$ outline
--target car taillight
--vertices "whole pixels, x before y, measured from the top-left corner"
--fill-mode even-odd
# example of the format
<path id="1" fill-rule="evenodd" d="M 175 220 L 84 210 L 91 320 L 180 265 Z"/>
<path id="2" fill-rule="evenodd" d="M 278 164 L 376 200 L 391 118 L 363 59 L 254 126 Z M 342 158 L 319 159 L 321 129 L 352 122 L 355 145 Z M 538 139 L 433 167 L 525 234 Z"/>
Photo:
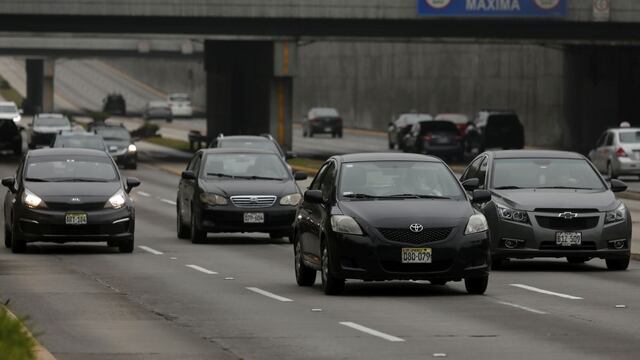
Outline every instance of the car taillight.
<path id="1" fill-rule="evenodd" d="M 628 156 L 624 150 L 620 147 L 618 148 L 617 148 L 616 152 L 616 156 L 619 157 L 626 157 Z"/>
<path id="2" fill-rule="evenodd" d="M 422 135 L 421 139 L 428 142 L 432 140 L 432 135 L 430 134 L 427 135 L 423 136 Z"/>
<path id="3" fill-rule="evenodd" d="M 469 125 L 465 123 L 463 124 L 457 124 L 457 127 L 461 135 L 464 135 L 468 126 Z"/>

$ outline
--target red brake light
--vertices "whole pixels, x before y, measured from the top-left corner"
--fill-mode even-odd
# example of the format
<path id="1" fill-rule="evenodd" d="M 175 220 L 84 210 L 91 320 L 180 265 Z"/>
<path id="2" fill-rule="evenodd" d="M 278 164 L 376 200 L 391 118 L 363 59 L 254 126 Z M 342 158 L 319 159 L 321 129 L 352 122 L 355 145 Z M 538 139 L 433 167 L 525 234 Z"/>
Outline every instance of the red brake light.
<path id="1" fill-rule="evenodd" d="M 616 152 L 616 156 L 619 157 L 627 157 L 627 155 L 625 151 L 621 148 L 619 148 L 621 147 L 617 148 Z"/>
<path id="2" fill-rule="evenodd" d="M 422 140 L 426 141 L 430 141 L 432 140 L 432 136 L 431 134 L 427 134 L 429 135 L 422 136 Z"/>

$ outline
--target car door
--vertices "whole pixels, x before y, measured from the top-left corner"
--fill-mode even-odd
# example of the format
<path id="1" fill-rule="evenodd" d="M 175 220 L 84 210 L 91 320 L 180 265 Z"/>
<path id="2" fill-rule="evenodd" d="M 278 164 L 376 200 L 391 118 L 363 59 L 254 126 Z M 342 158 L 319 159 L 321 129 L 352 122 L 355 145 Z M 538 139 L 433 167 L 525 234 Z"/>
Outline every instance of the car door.
<path id="1" fill-rule="evenodd" d="M 198 186 L 197 180 L 181 178 L 179 183 L 178 196 L 179 210 L 183 221 L 191 218 L 192 203 L 195 192 L 195 187 Z M 186 169 L 187 171 L 191 171 L 198 176 L 202 157 L 201 153 L 195 155 L 189 163 Z"/>
<path id="2" fill-rule="evenodd" d="M 318 265 L 320 264 L 319 249 L 319 244 L 321 224 L 319 223 L 322 216 L 320 213 L 323 210 L 321 204 L 316 204 L 305 201 L 304 200 L 298 212 L 299 228 L 299 233 L 303 255 L 306 260 Z M 311 184 L 308 190 L 322 190 L 324 179 L 330 169 L 335 166 L 332 161 L 322 167 Z"/>
<path id="3" fill-rule="evenodd" d="M 611 162 L 616 155 L 616 149 L 614 143 L 614 133 L 610 131 L 607 134 L 603 148 L 602 155 L 602 168 L 606 171 L 608 163 Z"/>
<path id="4" fill-rule="evenodd" d="M 24 156 L 18 164 L 15 176 L 15 181 L 14 188 L 15 192 L 13 192 L 8 189 L 7 190 L 4 201 L 4 214 L 5 226 L 12 227 L 13 225 L 13 206 L 16 200 L 16 195 L 22 183 Z"/>

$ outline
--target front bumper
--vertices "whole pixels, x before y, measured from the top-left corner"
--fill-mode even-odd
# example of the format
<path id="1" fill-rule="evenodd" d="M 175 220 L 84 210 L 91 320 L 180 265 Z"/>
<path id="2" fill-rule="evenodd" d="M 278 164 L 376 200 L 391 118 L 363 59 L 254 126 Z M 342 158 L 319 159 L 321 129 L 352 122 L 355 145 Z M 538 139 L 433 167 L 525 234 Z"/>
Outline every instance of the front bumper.
<path id="1" fill-rule="evenodd" d="M 640 175 L 640 160 L 637 160 L 629 158 L 616 158 L 612 162 L 613 170 L 616 175 Z"/>
<path id="2" fill-rule="evenodd" d="M 84 211 L 87 215 L 87 225 L 65 225 L 65 216 L 68 211 L 41 209 L 23 209 L 15 214 L 14 231 L 27 242 L 53 242 L 57 243 L 74 242 L 101 242 L 129 238 L 134 235 L 135 219 L 132 209 L 126 207 L 119 209 L 106 209 L 90 211 Z"/>
<path id="3" fill-rule="evenodd" d="M 267 208 L 240 208 L 230 204 L 223 206 L 203 206 L 200 211 L 199 217 L 202 230 L 209 232 L 284 232 L 289 233 L 296 215 L 296 208 L 292 206 L 275 205 Z M 264 213 L 264 223 L 244 223 L 244 213 Z"/>
<path id="4" fill-rule="evenodd" d="M 627 212 L 627 221 L 604 225 L 604 213 L 580 213 L 574 224 L 558 220 L 558 213 L 528 212 L 530 224 L 523 224 L 501 220 L 495 217 L 492 222 L 498 226 L 491 227 L 493 236 L 491 245 L 493 258 L 514 258 L 523 259 L 541 257 L 561 258 L 566 257 L 582 257 L 607 259 L 626 258 L 630 256 L 631 230 L 631 220 Z M 556 236 L 557 232 L 581 232 L 581 245 L 563 246 L 556 244 Z M 506 244 L 509 240 L 517 242 L 517 246 L 509 249 Z M 624 247 L 617 249 L 614 245 L 616 241 L 624 241 Z M 554 219 L 552 224 L 544 220 L 544 218 Z M 591 220 L 577 220 L 582 218 Z"/>
<path id="5" fill-rule="evenodd" d="M 468 235 L 463 235 L 465 229 L 458 227 L 444 240 L 431 242 L 420 245 L 390 241 L 386 239 L 376 230 L 370 230 L 363 236 L 336 234 L 329 237 L 328 247 L 334 257 L 332 272 L 337 276 L 347 279 L 358 279 L 375 281 L 388 280 L 431 280 L 438 279 L 456 281 L 466 278 L 486 276 L 489 271 L 489 238 L 486 232 Z M 402 248 L 425 248 L 432 248 L 432 264 L 403 264 L 401 260 Z"/>

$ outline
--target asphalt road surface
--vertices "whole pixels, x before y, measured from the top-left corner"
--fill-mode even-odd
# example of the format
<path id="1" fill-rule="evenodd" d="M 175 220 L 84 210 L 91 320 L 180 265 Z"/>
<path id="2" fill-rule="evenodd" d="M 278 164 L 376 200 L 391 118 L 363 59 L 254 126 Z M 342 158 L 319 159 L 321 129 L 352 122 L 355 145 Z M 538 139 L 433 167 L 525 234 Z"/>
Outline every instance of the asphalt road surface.
<path id="1" fill-rule="evenodd" d="M 583 265 L 571 265 L 562 260 L 515 261 L 503 271 L 492 272 L 486 296 L 468 296 L 461 282 L 439 287 L 422 282 L 395 282 L 373 283 L 349 281 L 344 296 L 325 296 L 319 287 L 301 288 L 294 283 L 292 247 L 284 239 L 275 241 L 262 234 L 210 235 L 206 244 L 194 245 L 175 236 L 175 200 L 178 177 L 157 169 L 147 156 L 137 171 L 123 173 L 141 178 L 142 186 L 133 191 L 137 207 L 136 252 L 124 255 L 103 245 L 30 245 L 27 254 L 15 255 L 6 249 L 0 250 L 0 301 L 10 300 L 9 307 L 18 315 L 31 317 L 29 322 L 43 344 L 60 360 L 181 359 L 420 359 L 442 357 L 453 359 L 637 359 L 640 348 L 640 263 L 633 261 L 628 272 L 608 272 L 602 260 L 593 260 Z M 15 170 L 15 159 L 0 155 L 0 176 L 10 176 Z"/>

